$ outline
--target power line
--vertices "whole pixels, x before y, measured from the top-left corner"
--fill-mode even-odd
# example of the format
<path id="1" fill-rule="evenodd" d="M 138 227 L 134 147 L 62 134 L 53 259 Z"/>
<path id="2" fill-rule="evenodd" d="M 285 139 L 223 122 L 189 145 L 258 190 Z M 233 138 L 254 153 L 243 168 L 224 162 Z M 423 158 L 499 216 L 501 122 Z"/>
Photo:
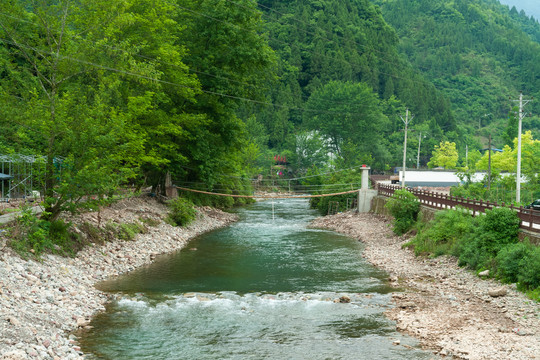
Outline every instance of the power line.
<path id="1" fill-rule="evenodd" d="M 299 198 L 316 198 L 334 196 L 347 194 L 358 193 L 358 190 L 345 191 L 343 192 L 329 194 L 307 195 L 290 196 L 284 195 L 273 196 L 259 195 L 242 195 L 230 194 L 216 193 L 187 188 L 177 186 L 176 188 L 179 190 L 187 191 L 196 193 L 200 193 L 210 195 L 227 197 L 240 198 L 250 198 L 257 199 L 255 198 L 270 199 L 276 199 Z"/>
<path id="2" fill-rule="evenodd" d="M 196 92 L 201 92 L 209 94 L 254 103 L 260 105 L 264 105 L 293 110 L 318 113 L 337 114 L 361 115 L 360 113 L 356 113 L 337 111 L 325 111 L 314 109 L 302 108 L 276 104 L 264 101 L 256 100 L 238 96 L 225 94 L 213 91 L 195 88 L 185 85 L 159 79 L 125 70 L 123 70 L 106 66 L 89 61 L 74 58 L 68 56 L 58 55 L 58 59 L 64 59 L 95 67 L 104 70 L 120 73 L 126 75 L 169 85 L 176 86 L 193 90 Z M 0 41 L 20 47 L 23 47 L 38 53 L 54 56 L 57 54 L 45 51 L 42 51 L 31 46 L 19 43 L 13 42 L 7 39 L 0 38 Z"/>

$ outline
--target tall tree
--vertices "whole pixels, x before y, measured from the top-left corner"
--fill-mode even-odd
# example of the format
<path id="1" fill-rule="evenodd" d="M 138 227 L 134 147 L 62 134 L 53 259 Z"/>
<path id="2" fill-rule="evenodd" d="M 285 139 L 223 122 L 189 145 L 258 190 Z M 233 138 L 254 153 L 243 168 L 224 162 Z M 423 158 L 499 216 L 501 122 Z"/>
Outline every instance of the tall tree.
<path id="1" fill-rule="evenodd" d="M 167 122 L 147 125 L 140 121 L 156 103 L 163 73 L 152 59 L 137 57 L 139 51 L 155 46 L 162 50 L 159 54 L 166 60 L 179 62 L 181 52 L 173 50 L 167 39 L 167 26 L 175 25 L 168 15 L 175 9 L 168 5 L 150 6 L 148 1 L 118 1 L 62 0 L 18 1 L 14 0 L 0 3 L 0 34 L 7 58 L 0 82 L 3 95 L 21 100 L 13 102 L 19 113 L 18 124 L 20 128 L 14 135 L 25 143 L 28 149 L 47 158 L 45 175 L 46 211 L 44 216 L 55 218 L 64 209 L 72 208 L 86 195 L 103 195 L 109 193 L 121 182 L 133 176 L 139 165 L 157 158 L 155 149 L 149 149 L 147 140 L 163 127 L 169 132 L 178 132 Z M 195 89 L 196 83 L 186 75 L 185 71 L 175 71 L 175 78 L 166 79 L 179 85 L 173 95 L 187 99 L 194 95 L 182 82 Z M 167 102 L 161 95 L 160 102 Z"/>
<path id="2" fill-rule="evenodd" d="M 365 159 L 372 157 L 380 158 L 384 150 L 381 145 L 381 129 L 388 125 L 388 120 L 381 110 L 377 95 L 366 83 L 356 83 L 332 81 L 325 85 L 319 90 L 314 92 L 307 103 L 304 126 L 310 130 L 317 130 L 326 140 L 329 151 L 343 158 L 346 164 L 353 165 Z"/>
<path id="3" fill-rule="evenodd" d="M 433 155 L 431 159 L 428 163 L 428 166 L 431 168 L 439 166 L 445 169 L 455 169 L 457 164 L 458 158 L 458 153 L 456 148 L 456 144 L 453 142 L 443 141 L 439 145 L 435 145 L 435 149 L 433 151 Z"/>

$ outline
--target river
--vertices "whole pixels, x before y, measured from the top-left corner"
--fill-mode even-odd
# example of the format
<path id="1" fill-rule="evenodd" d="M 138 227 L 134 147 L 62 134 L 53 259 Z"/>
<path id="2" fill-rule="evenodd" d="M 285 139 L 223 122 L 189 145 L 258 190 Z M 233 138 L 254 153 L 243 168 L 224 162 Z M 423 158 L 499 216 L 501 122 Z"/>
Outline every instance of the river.
<path id="1" fill-rule="evenodd" d="M 92 359 L 400 359 L 432 359 L 434 354 L 420 350 L 415 340 L 396 332 L 394 323 L 385 318 L 384 311 L 390 307 L 390 292 L 395 291 L 386 284 L 387 275 L 364 261 L 361 256 L 362 243 L 329 231 L 307 228 L 308 223 L 317 216 L 316 211 L 309 210 L 307 200 L 293 199 L 261 202 L 238 209 L 241 220 L 227 228 L 212 232 L 195 239 L 181 252 L 161 257 L 153 264 L 99 285 L 102 290 L 121 293 L 120 299 L 110 304 L 105 312 L 95 317 L 91 324 L 93 328 L 80 335 L 81 348 Z M 338 299 L 349 297 L 351 303 L 341 303 Z"/>

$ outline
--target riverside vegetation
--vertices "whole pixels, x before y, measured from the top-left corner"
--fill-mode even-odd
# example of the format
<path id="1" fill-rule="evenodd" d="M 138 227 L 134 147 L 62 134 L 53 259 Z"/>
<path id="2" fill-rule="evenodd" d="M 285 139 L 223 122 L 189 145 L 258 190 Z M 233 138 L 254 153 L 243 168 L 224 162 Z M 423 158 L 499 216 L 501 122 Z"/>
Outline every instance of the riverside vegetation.
<path id="1" fill-rule="evenodd" d="M 134 221 L 120 223 L 109 221 L 105 223 L 92 224 L 88 222 L 80 222 L 75 224 L 62 218 L 50 220 L 45 217 L 40 217 L 34 214 L 31 207 L 23 207 L 14 222 L 4 225 L 4 235 L 8 239 L 7 244 L 15 250 L 22 258 L 40 258 L 42 254 L 49 253 L 73 257 L 88 244 L 100 244 L 117 240 L 124 241 L 132 241 L 137 234 L 147 234 L 149 227 L 160 224 L 155 219 L 140 217 Z M 168 213 L 164 221 L 173 226 L 186 227 L 196 219 L 197 213 L 195 206 L 190 200 L 179 197 L 166 202 Z M 86 204 L 87 212 L 97 209 L 100 214 L 103 207 L 107 208 L 119 200 L 109 200 L 104 203 L 103 201 L 90 201 Z"/>
<path id="2" fill-rule="evenodd" d="M 250 180 L 261 174 L 265 181 L 277 179 L 273 158 L 278 153 L 287 159 L 283 178 L 298 177 L 368 164 L 375 171 L 386 171 L 400 162 L 403 141 L 401 117 L 408 107 L 414 115 L 408 160 L 420 150 L 420 165 L 427 165 L 434 146 L 453 141 L 461 158 L 455 166 L 470 168 L 492 132 L 495 146 L 510 145 L 517 134 L 516 117 L 507 97 L 521 90 L 538 98 L 539 22 L 500 5 L 496 0 L 416 1 L 325 0 L 304 2 L 277 1 L 171 0 L 154 4 L 151 0 L 13 1 L 0 2 L 0 154 L 16 153 L 42 155 L 34 186 L 46 196 L 44 217 L 54 220 L 60 213 L 80 206 L 82 198 L 90 194 L 104 198 L 124 185 L 153 186 L 153 191 L 163 193 L 168 173 L 175 184 L 230 194 L 251 192 Z M 527 106 L 533 116 L 525 120 L 522 127 L 538 138 L 540 105 L 536 101 Z M 210 200 L 225 205 L 241 203 L 241 199 L 223 198 Z M 309 181 L 301 185 L 320 185 Z"/>
<path id="3" fill-rule="evenodd" d="M 520 242 L 518 238 L 519 226 L 519 219 L 514 211 L 508 208 L 501 207 L 486 211 L 484 215 L 473 217 L 467 209 L 460 208 L 437 211 L 433 219 L 428 221 L 419 216 L 419 203 L 414 195 L 404 190 L 398 190 L 386 205 L 394 217 L 394 232 L 402 234 L 412 229 L 416 230 L 416 235 L 404 246 L 413 247 L 416 255 L 435 257 L 443 255 L 450 255 L 459 259 L 459 265 L 467 267 L 479 273 L 486 274 L 505 283 L 516 283 L 519 290 L 526 292 L 531 299 L 540 301 L 540 247 L 532 245 L 528 240 Z"/>

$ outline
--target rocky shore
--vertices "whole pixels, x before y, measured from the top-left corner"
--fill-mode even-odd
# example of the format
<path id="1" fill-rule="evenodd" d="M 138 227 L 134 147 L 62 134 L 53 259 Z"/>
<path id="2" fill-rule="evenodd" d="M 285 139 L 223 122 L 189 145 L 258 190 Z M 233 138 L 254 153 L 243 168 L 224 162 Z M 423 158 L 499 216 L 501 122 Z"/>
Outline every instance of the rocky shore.
<path id="1" fill-rule="evenodd" d="M 369 213 L 363 214 L 348 212 L 317 219 L 311 226 L 330 229 L 362 241 L 366 247 L 363 255 L 370 263 L 389 272 L 389 281 L 397 288 L 402 290 L 393 295 L 394 308 L 388 311 L 387 316 L 396 322 L 397 329 L 418 339 L 422 347 L 446 358 L 465 359 L 492 359 L 540 359 L 540 304 L 534 302 L 518 291 L 513 286 L 503 285 L 494 280 L 480 278 L 473 273 L 457 266 L 457 261 L 451 257 L 428 258 L 416 257 L 411 250 L 401 248 L 408 239 L 393 235 L 391 228 L 391 222 L 386 218 Z"/>
<path id="2" fill-rule="evenodd" d="M 173 227 L 163 222 L 167 210 L 165 206 L 150 198 L 133 198 L 124 200 L 98 212 L 86 213 L 68 220 L 81 224 L 85 222 L 95 225 L 109 222 L 122 223 L 131 223 L 141 218 L 153 220 L 160 225 L 149 226 L 147 233 L 137 235 L 133 241 L 115 241 L 87 247 L 74 258 L 68 258 L 55 255 L 43 255 L 41 260 L 23 260 L 6 245 L 6 239 L 0 238 L 0 359 L 78 359 L 84 357 L 72 332 L 88 326 L 92 316 L 103 309 L 110 295 L 96 290 L 94 284 L 109 277 L 121 274 L 150 263 L 157 255 L 182 249 L 192 238 L 205 232 L 225 226 L 236 220 L 237 216 L 209 208 L 198 208 L 198 219 L 187 228 Z"/>

